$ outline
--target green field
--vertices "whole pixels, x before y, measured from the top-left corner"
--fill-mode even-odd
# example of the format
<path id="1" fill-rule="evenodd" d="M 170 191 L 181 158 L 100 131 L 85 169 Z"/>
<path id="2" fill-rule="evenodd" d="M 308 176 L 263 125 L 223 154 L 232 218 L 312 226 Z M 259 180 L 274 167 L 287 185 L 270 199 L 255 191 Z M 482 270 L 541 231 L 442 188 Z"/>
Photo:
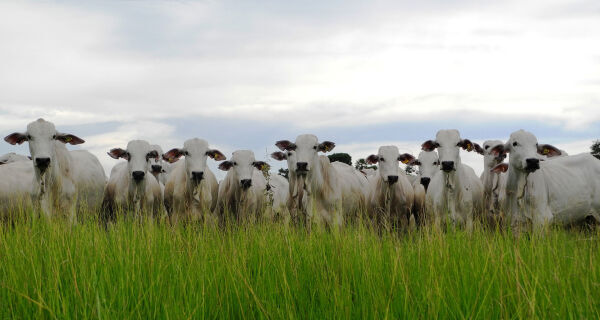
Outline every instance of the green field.
<path id="1" fill-rule="evenodd" d="M 362 226 L 351 226 L 338 233 L 315 230 L 311 233 L 270 223 L 224 230 L 194 226 L 173 228 L 167 225 L 121 221 L 106 230 L 93 221 L 70 227 L 60 222 L 47 223 L 40 220 L 31 220 L 14 226 L 0 225 L 0 318 L 93 318 L 112 319 L 135 318 L 269 318 L 412 318 L 513 318 L 600 319 L 600 233 L 554 229 L 542 235 L 514 237 L 509 234 L 476 229 L 472 234 L 451 230 L 441 233 L 425 229 L 404 234 L 379 234 Z"/>

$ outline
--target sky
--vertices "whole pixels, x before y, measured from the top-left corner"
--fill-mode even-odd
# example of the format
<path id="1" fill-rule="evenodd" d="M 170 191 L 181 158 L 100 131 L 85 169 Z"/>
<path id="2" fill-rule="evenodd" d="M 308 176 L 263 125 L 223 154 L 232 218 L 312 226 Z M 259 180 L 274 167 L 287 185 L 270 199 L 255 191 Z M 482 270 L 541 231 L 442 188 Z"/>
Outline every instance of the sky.
<path id="1" fill-rule="evenodd" d="M 252 149 L 259 160 L 276 150 L 274 142 L 283 139 L 294 140 L 298 134 L 311 133 L 337 144 L 334 152 L 349 152 L 354 160 L 377 152 L 379 145 L 397 145 L 401 151 L 418 155 L 421 143 L 434 138 L 438 129 L 458 129 L 462 136 L 480 144 L 489 139 L 506 140 L 512 131 L 523 129 L 533 132 L 541 143 L 551 143 L 571 154 L 589 151 L 592 141 L 600 138 L 600 1 L 545 0 L 519 1 L 483 1 L 451 0 L 419 1 L 167 1 L 52 1 L 1 1 L 0 11 L 0 135 L 25 130 L 28 123 L 41 117 L 56 124 L 57 130 L 81 136 L 87 143 L 70 149 L 87 149 L 98 157 L 107 172 L 118 162 L 105 155 L 110 148 L 125 147 L 129 140 L 142 139 L 161 145 L 164 151 L 181 146 L 186 139 L 200 136 L 227 156 L 239 149 Z M 462 160 L 480 173 L 483 167 L 482 156 L 462 151 Z M 8 152 L 29 153 L 27 146 L 14 146 L 0 143 L 0 154 Z M 209 164 L 221 179 L 224 175 L 210 159 Z M 271 160 L 273 171 L 286 164 Z"/>

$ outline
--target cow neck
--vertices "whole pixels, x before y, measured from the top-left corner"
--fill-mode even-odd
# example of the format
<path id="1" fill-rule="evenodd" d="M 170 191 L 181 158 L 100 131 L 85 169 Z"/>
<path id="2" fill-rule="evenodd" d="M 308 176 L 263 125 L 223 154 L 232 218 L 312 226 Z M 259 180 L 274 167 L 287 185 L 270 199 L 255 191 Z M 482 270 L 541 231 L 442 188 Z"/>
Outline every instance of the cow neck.
<path id="1" fill-rule="evenodd" d="M 40 174 L 38 170 L 35 170 L 41 196 L 46 196 L 50 194 L 54 196 L 59 196 L 55 193 L 59 193 L 62 186 L 62 178 L 70 178 L 71 157 L 68 150 L 66 148 L 62 143 L 55 141 L 53 146 L 54 156 L 53 162 L 44 174 Z"/>
<path id="2" fill-rule="evenodd" d="M 522 207 L 522 201 L 525 195 L 527 188 L 527 181 L 530 174 L 522 170 L 515 169 L 513 165 L 512 167 L 509 167 L 508 176 L 508 180 L 506 188 L 507 197 L 515 198 L 515 201 Z"/>

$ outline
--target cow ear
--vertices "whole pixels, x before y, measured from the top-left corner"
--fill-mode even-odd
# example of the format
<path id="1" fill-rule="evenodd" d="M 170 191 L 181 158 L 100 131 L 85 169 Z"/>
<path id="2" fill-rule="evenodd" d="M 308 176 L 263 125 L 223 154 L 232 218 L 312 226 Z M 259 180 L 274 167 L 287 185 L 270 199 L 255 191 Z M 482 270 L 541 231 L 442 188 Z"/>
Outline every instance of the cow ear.
<path id="1" fill-rule="evenodd" d="M 374 164 L 378 163 L 379 159 L 380 158 L 376 155 L 371 155 L 366 158 L 366 162 L 369 164 Z"/>
<path id="2" fill-rule="evenodd" d="M 220 163 L 218 167 L 221 170 L 226 171 L 230 170 L 233 166 L 233 162 L 229 161 L 224 161 Z"/>
<path id="3" fill-rule="evenodd" d="M 508 153 L 508 149 L 505 146 L 505 145 L 500 144 L 495 146 L 490 150 L 490 155 L 491 153 L 494 157 L 498 157 L 505 156 L 506 153 Z"/>
<path id="4" fill-rule="evenodd" d="M 117 159 L 122 158 L 126 160 L 129 160 L 129 155 L 127 151 L 120 148 L 112 148 L 107 154 L 114 159 Z"/>
<path id="5" fill-rule="evenodd" d="M 159 159 L 159 155 L 157 151 L 155 150 L 153 150 L 147 153 L 147 159 L 154 158 L 157 162 Z"/>
<path id="6" fill-rule="evenodd" d="M 335 147 L 335 143 L 330 141 L 325 141 L 321 143 L 320 143 L 318 147 L 318 151 L 324 152 L 328 152 L 334 149 Z"/>
<path id="7" fill-rule="evenodd" d="M 226 158 L 220 151 L 216 149 L 214 149 L 207 151 L 207 155 L 216 161 L 219 161 L 226 160 Z"/>
<path id="8" fill-rule="evenodd" d="M 413 164 L 415 160 L 414 156 L 410 155 L 412 154 L 405 153 L 400 155 L 399 154 L 398 160 L 404 164 L 413 165 Z"/>
<path id="9" fill-rule="evenodd" d="M 427 140 L 429 141 L 424 142 L 421 147 L 422 147 L 422 150 L 430 152 L 436 149 L 440 145 L 435 141 L 431 140 Z"/>
<path id="10" fill-rule="evenodd" d="M 542 155 L 549 157 L 559 156 L 563 153 L 557 148 L 551 145 L 547 144 L 542 144 L 544 145 L 538 145 L 537 148 L 537 152 Z"/>
<path id="11" fill-rule="evenodd" d="M 456 145 L 469 152 L 470 152 L 474 150 L 478 153 L 483 154 L 483 150 L 479 145 L 472 142 L 468 139 L 463 139 Z"/>
<path id="12" fill-rule="evenodd" d="M 268 170 L 270 169 L 270 166 L 266 163 L 262 161 L 255 161 L 253 164 L 253 166 L 257 169 L 261 171 Z"/>
<path id="13" fill-rule="evenodd" d="M 28 140 L 27 135 L 22 133 L 19 133 L 15 132 L 5 137 L 4 140 L 12 145 L 19 144 L 19 145 Z"/>
<path id="14" fill-rule="evenodd" d="M 185 151 L 183 149 L 175 148 L 170 150 L 169 151 L 162 155 L 163 159 L 169 163 L 173 163 L 179 160 L 180 157 L 184 155 Z"/>
<path id="15" fill-rule="evenodd" d="M 296 145 L 288 140 L 280 140 L 275 143 L 275 147 L 276 145 L 281 151 L 294 150 L 296 149 Z"/>
<path id="16" fill-rule="evenodd" d="M 503 173 L 507 171 L 509 167 L 507 163 L 500 163 L 490 170 L 493 173 Z"/>
<path id="17" fill-rule="evenodd" d="M 57 133 L 59 134 L 56 134 L 56 140 L 57 140 L 63 143 L 68 143 L 72 145 L 76 145 L 81 144 L 85 142 L 84 140 L 74 135 L 70 134 Z"/>
<path id="18" fill-rule="evenodd" d="M 285 153 L 278 151 L 280 152 L 274 152 L 271 154 L 271 158 L 272 158 L 279 161 L 285 160 L 287 159 L 287 155 Z"/>

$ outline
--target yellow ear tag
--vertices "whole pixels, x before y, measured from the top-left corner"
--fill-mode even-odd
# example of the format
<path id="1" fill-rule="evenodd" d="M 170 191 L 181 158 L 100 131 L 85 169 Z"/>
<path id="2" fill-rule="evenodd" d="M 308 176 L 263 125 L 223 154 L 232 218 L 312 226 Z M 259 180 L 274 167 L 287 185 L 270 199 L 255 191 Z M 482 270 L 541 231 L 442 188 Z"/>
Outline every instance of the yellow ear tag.
<path id="1" fill-rule="evenodd" d="M 468 152 L 472 151 L 473 147 L 472 144 L 468 143 L 470 144 L 467 144 L 467 151 L 470 151 Z"/>
<path id="2" fill-rule="evenodd" d="M 410 160 L 406 159 L 401 162 L 404 164 L 406 164 L 410 162 L 408 161 Z"/>
<path id="3" fill-rule="evenodd" d="M 546 155 L 550 153 L 550 150 L 547 148 L 546 148 L 543 150 L 543 154 Z"/>
<path id="4" fill-rule="evenodd" d="M 67 141 L 65 142 L 71 142 L 72 138 L 73 137 L 67 136 L 65 140 Z"/>

